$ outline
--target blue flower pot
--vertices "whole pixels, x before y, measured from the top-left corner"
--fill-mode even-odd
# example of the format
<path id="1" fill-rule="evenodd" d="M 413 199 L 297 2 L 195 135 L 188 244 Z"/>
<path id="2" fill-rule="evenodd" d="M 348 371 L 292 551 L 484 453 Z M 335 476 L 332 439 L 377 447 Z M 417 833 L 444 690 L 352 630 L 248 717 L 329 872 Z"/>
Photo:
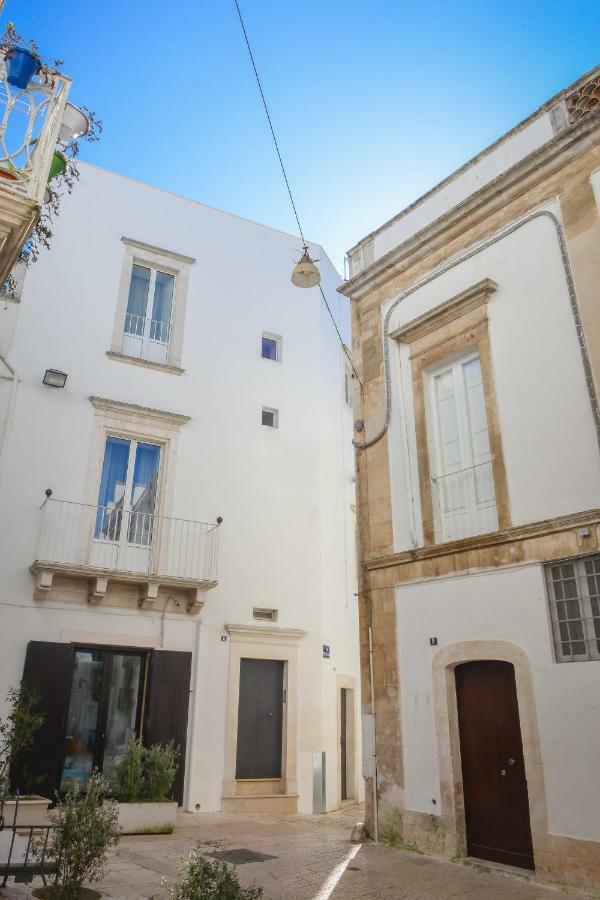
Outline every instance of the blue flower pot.
<path id="1" fill-rule="evenodd" d="M 40 67 L 40 60 L 35 54 L 24 48 L 15 47 L 10 51 L 8 61 L 8 67 L 7 82 L 13 86 L 21 89 L 25 89 Z"/>

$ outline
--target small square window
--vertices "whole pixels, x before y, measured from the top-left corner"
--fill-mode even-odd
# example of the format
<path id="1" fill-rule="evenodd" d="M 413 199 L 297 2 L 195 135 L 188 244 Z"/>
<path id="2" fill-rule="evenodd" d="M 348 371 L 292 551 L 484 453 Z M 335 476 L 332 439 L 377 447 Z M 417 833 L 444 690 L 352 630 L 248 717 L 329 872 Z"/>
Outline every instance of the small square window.
<path id="1" fill-rule="evenodd" d="M 263 332 L 262 336 L 261 355 L 263 359 L 274 361 L 280 361 L 281 357 L 281 339 L 279 336 L 265 332 Z"/>
<path id="2" fill-rule="evenodd" d="M 278 428 L 278 410 L 270 408 L 262 407 L 262 425 L 273 428 Z"/>

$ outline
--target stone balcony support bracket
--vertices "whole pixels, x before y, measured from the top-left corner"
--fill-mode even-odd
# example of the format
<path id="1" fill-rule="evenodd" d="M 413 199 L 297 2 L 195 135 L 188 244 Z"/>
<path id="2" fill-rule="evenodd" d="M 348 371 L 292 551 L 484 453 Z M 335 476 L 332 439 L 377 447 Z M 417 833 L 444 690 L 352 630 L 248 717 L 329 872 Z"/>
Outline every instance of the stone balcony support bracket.
<path id="1" fill-rule="evenodd" d="M 78 566 L 51 562 L 36 559 L 29 569 L 35 578 L 34 599 L 38 601 L 48 601 L 52 592 L 55 574 L 60 576 L 63 581 L 65 577 L 88 583 L 87 599 L 88 605 L 98 605 L 107 599 L 110 593 L 111 584 L 124 584 L 135 585 L 138 590 L 138 609 L 143 610 L 156 609 L 160 590 L 177 592 L 183 595 L 187 614 L 196 615 L 201 611 L 205 603 L 206 592 L 216 586 L 217 581 L 184 578 L 173 576 L 139 574 L 95 569 L 84 565 Z M 111 605 L 115 604 L 114 593 L 111 599 Z"/>

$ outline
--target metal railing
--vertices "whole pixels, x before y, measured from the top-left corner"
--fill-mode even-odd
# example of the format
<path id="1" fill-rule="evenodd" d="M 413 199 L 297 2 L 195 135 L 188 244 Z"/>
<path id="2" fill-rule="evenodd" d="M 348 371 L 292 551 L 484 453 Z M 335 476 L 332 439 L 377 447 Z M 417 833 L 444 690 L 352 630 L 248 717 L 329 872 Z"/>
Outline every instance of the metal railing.
<path id="1" fill-rule="evenodd" d="M 87 567 L 113 572 L 175 577 L 192 580 L 216 581 L 219 525 L 156 515 L 143 511 L 125 509 L 113 506 L 96 506 L 49 498 L 42 505 L 43 518 L 38 549 L 37 561 L 76 567 Z"/>
<path id="2" fill-rule="evenodd" d="M 169 343 L 171 331 L 171 323 L 130 313 L 126 313 L 124 332 L 127 336 L 136 337 L 141 339 L 155 341 L 165 344 Z"/>
<path id="3" fill-rule="evenodd" d="M 492 464 L 491 460 L 455 472 L 431 478 L 436 522 L 436 536 L 439 541 L 444 542 L 493 531 L 497 529 L 498 525 Z"/>
<path id="4" fill-rule="evenodd" d="M 25 89 L 15 87 L 7 82 L 7 62 L 4 55 L 0 53 L 0 187 L 19 193 L 40 204 L 43 200 L 51 162 L 56 146 L 71 80 L 43 66 Z"/>
<path id="5" fill-rule="evenodd" d="M 4 800 L 0 801 L 0 887 L 5 888 L 9 877 L 13 877 L 16 882 L 27 882 L 40 875 L 45 885 L 47 875 L 53 875 L 57 870 L 57 861 L 52 858 L 52 852 L 47 859 L 48 846 L 51 833 L 56 826 L 51 823 L 32 825 L 18 822 L 20 797 L 17 792 L 12 810 L 6 804 Z M 11 820 L 7 821 L 9 812 L 12 812 Z"/>

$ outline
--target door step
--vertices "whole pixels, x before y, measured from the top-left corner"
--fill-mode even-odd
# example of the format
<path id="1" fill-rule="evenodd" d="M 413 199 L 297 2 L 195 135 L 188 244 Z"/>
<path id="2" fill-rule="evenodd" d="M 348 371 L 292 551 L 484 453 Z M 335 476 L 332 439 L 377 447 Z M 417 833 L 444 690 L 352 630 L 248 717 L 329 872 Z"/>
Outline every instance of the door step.
<path id="1" fill-rule="evenodd" d="M 266 793 L 257 793 L 245 795 L 228 795 L 222 797 L 222 806 L 223 812 L 240 813 L 297 813 L 298 794 Z"/>

